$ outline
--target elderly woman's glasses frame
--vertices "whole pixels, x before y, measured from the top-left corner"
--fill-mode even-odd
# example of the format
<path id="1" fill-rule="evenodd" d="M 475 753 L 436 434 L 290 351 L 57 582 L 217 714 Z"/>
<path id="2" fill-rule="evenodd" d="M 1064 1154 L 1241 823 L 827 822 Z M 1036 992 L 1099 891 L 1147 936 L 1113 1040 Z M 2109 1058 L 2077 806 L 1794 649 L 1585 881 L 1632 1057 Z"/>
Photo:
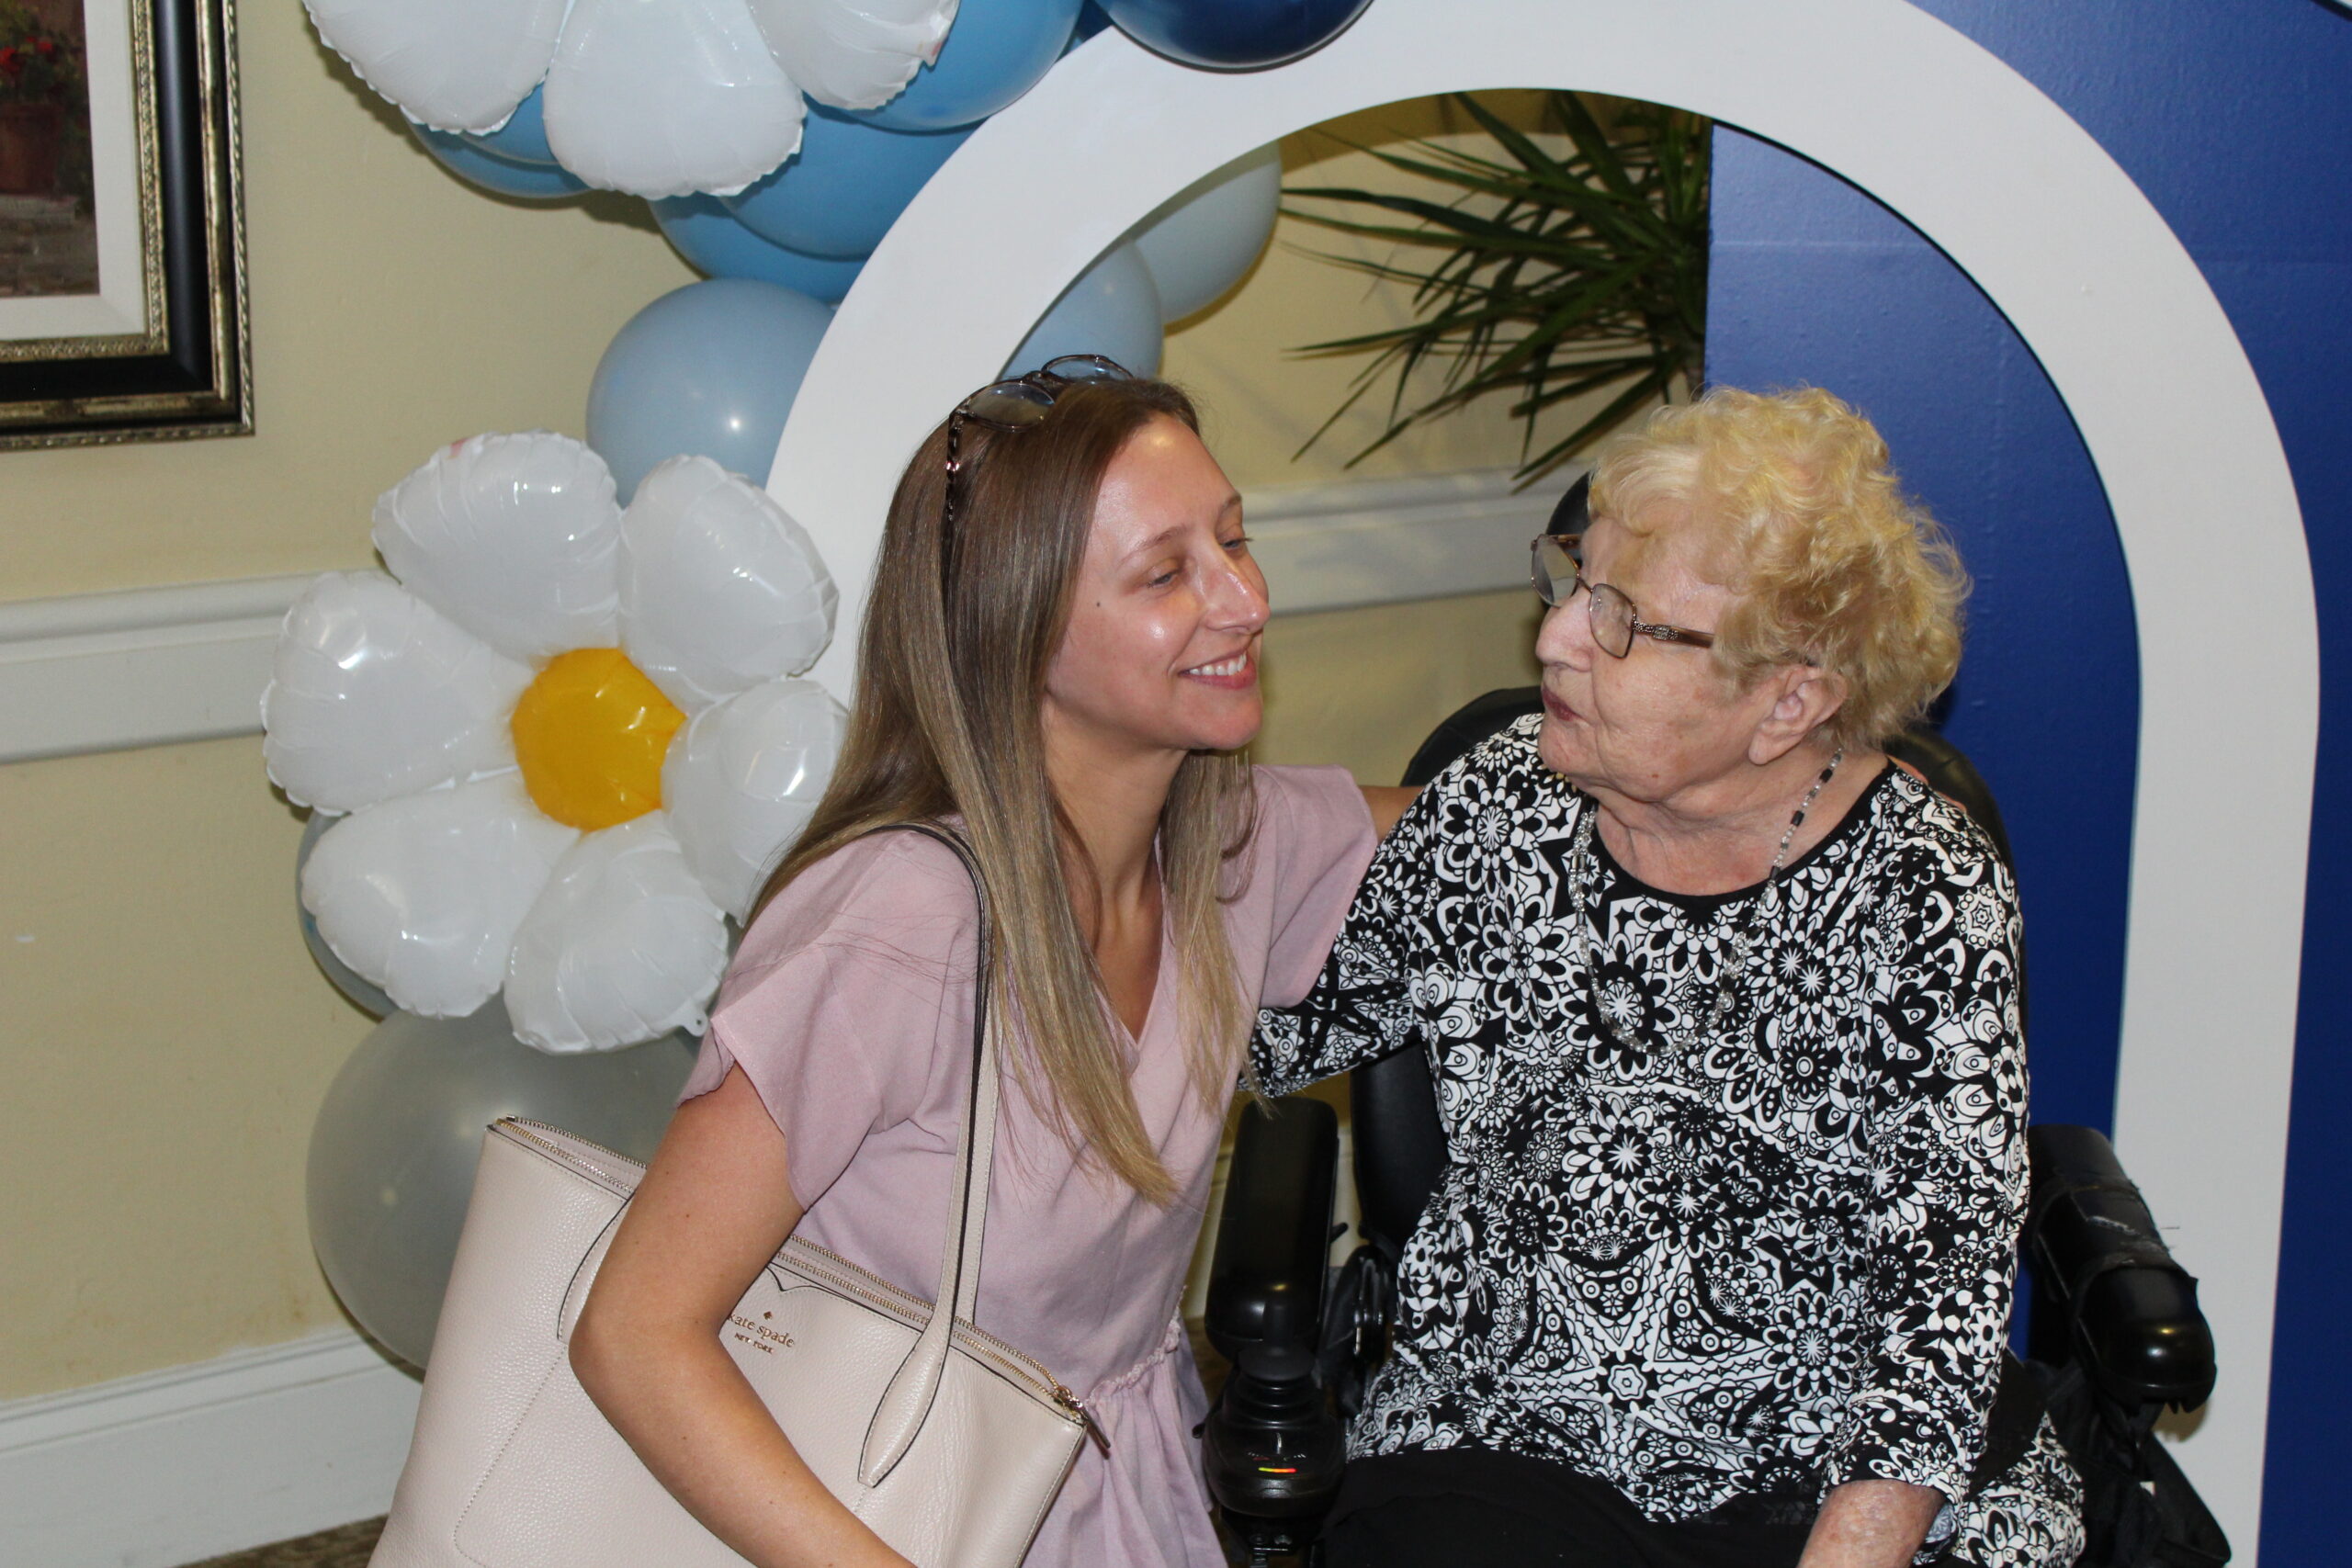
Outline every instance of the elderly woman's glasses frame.
<path id="1" fill-rule="evenodd" d="M 1531 541 L 1532 585 L 1546 605 L 1556 607 L 1571 602 L 1580 586 L 1589 590 L 1587 615 L 1595 643 L 1618 660 L 1629 657 L 1636 635 L 1662 642 L 1711 649 L 1715 639 L 1713 634 L 1664 624 L 1645 623 L 1629 597 L 1615 587 L 1584 579 L 1581 569 L 1581 534 L 1543 535 Z"/>
<path id="2" fill-rule="evenodd" d="M 965 465 L 959 453 L 965 423 L 974 421 L 1008 433 L 1030 429 L 1044 421 L 1060 393 L 1070 386 L 1134 379 L 1132 373 L 1105 356 L 1090 353 L 1057 356 L 1034 371 L 984 387 L 959 403 L 948 418 L 942 525 L 943 541 L 952 538 L 956 519 L 956 493 Z"/>

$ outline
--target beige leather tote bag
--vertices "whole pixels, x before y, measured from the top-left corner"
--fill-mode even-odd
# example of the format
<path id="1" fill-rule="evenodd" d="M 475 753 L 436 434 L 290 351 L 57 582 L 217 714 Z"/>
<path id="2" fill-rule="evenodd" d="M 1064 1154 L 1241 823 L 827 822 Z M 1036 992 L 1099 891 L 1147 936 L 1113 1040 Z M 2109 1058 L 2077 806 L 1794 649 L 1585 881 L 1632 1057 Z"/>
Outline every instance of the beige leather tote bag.
<path id="1" fill-rule="evenodd" d="M 413 1446 L 370 1568 L 735 1568 L 745 1561 L 695 1521 L 643 1465 L 587 1397 L 570 1368 L 567 1338 L 643 1168 L 552 1127 L 510 1119 L 491 1125 L 430 1359 Z M 922 1568 L 1015 1568 L 1069 1471 L 1087 1428 L 1078 1400 L 1041 1365 L 972 1325 L 998 1100 L 998 1066 L 989 1016 L 989 924 L 983 890 L 971 1087 L 958 1150 L 962 1201 L 950 1221 L 935 1301 L 954 1306 L 944 1312 L 820 1247 L 790 1239 L 740 1301 L 721 1342 L 815 1474 L 888 1544 Z M 952 848 L 982 888 L 967 848 L 947 832 L 909 825 Z"/>

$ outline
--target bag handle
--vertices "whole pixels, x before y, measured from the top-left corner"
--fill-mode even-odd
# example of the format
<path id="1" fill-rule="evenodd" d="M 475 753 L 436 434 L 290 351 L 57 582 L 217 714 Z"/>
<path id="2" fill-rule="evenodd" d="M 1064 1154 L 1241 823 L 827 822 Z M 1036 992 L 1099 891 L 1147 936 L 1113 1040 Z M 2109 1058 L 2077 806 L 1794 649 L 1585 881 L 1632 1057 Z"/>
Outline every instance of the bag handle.
<path id="1" fill-rule="evenodd" d="M 956 1193 L 930 1319 L 886 1389 L 871 1421 L 862 1450 L 857 1478 L 864 1486 L 878 1485 L 910 1450 L 935 1399 L 948 1357 L 955 1320 L 974 1317 L 978 1280 L 978 1256 L 990 1186 L 999 1081 L 989 1014 L 992 957 L 992 924 L 983 879 L 969 848 L 958 835 L 928 824 L 910 822 L 874 830 L 915 832 L 940 842 L 956 855 L 973 882 L 978 914 L 978 963 L 970 1078 L 958 1141 Z M 558 1310 L 557 1337 L 567 1340 L 618 1227 L 617 1211 L 584 1254 Z"/>
<path id="2" fill-rule="evenodd" d="M 857 1480 L 867 1487 L 878 1485 L 910 1449 L 933 1403 L 945 1368 L 955 1320 L 972 1318 L 977 1299 L 979 1254 L 990 1183 L 1000 1085 L 989 1012 L 993 948 L 992 920 L 984 879 L 968 844 L 957 834 L 925 823 L 907 822 L 875 830 L 915 832 L 944 845 L 957 857 L 972 882 L 979 916 L 970 1077 L 964 1122 L 958 1135 L 956 1195 L 930 1320 L 888 1384 L 874 1415 L 861 1452 Z"/>

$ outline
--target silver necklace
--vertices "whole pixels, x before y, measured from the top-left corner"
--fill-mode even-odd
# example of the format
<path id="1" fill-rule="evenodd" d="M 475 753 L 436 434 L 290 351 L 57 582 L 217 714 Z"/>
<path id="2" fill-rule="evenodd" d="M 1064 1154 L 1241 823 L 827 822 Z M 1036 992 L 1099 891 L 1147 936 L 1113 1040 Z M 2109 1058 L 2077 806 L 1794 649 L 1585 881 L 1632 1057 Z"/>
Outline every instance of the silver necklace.
<path id="1" fill-rule="evenodd" d="M 1735 980 L 1745 974 L 1753 935 L 1761 931 L 1777 908 L 1777 881 L 1795 836 L 1815 801 L 1835 774 L 1843 760 L 1843 747 L 1838 749 L 1801 801 L 1781 837 L 1763 886 L 1753 904 L 1748 920 L 1732 931 L 1732 952 L 1717 983 L 1704 1032 L 1712 1036 L 1719 1030 L 1733 1003 Z M 1598 805 L 1589 803 L 1583 811 L 1569 860 L 1584 885 L 1574 926 L 1577 962 L 1590 987 L 1596 979 L 1589 932 L 1601 917 L 1595 900 L 1600 880 L 1598 858 L 1592 847 Z M 1637 1035 L 1604 1006 L 1596 1010 L 1622 1049 L 1634 1054 L 1645 1049 Z M 1776 908 L 1768 913 L 1768 902 Z"/>

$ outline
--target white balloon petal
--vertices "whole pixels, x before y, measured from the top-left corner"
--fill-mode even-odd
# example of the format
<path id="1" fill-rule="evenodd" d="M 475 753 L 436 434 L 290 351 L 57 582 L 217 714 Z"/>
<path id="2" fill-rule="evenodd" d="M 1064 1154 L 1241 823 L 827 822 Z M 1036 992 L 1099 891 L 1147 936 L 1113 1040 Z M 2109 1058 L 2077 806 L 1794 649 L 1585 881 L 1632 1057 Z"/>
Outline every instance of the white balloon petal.
<path id="1" fill-rule="evenodd" d="M 681 457 L 656 466 L 640 482 L 621 523 L 623 547 L 619 571 L 621 644 L 630 659 L 675 703 L 691 712 L 767 681 L 808 670 L 831 638 L 838 594 L 831 579 L 806 532 L 764 491 L 704 457 Z"/>
<path id="2" fill-rule="evenodd" d="M 454 621 L 512 658 L 537 661 L 575 648 L 616 646 L 617 639 L 616 560 L 620 516 L 614 479 L 603 460 L 576 439 L 542 433 L 478 435 L 442 450 L 378 499 L 372 541 L 401 583 Z"/>
<path id="3" fill-rule="evenodd" d="M 876 108 L 898 96 L 922 65 L 934 62 L 956 15 L 958 0 L 749 0 L 752 13 L 775 60 L 812 100 L 850 111 Z"/>
<path id="4" fill-rule="evenodd" d="M 285 617 L 262 707 L 268 775 L 297 803 L 342 814 L 400 795 L 511 768 L 515 762 L 508 720 L 515 702 L 533 677 L 530 669 L 495 651 L 380 572 L 326 573 L 303 592 Z"/>
<path id="5" fill-rule="evenodd" d="M 731 194 L 779 165 L 799 147 L 805 107 L 799 91 L 775 61 L 742 0 L 576 0 L 546 82 L 545 119 L 550 147 L 564 168 L 589 185 L 651 198 L 703 192 Z"/>
<path id="6" fill-rule="evenodd" d="M 542 816 L 531 803 L 518 773 L 509 773 L 448 789 L 428 791 L 366 807 L 342 819 L 321 837 L 302 870 L 300 897 L 333 953 L 408 1012 L 435 1019 L 469 1016 L 503 986 L 514 936 L 578 832 Z"/>
<path id="7" fill-rule="evenodd" d="M 447 130 L 492 131 L 503 125 L 518 105 L 548 73 L 570 0 L 307 0 L 308 10 L 320 35 L 371 87 L 424 126 Z"/>
<path id="8" fill-rule="evenodd" d="M 831 776 L 847 728 L 846 713 L 825 689 L 811 682 L 786 680 L 755 687 L 696 715 L 670 750 L 662 773 L 662 797 L 671 826 L 688 863 L 718 906 L 740 921 L 745 919 L 766 875 L 806 826 Z"/>
<path id="9" fill-rule="evenodd" d="M 682 1028 L 698 1033 L 726 964 L 729 942 L 723 915 L 691 872 L 662 811 L 584 837 L 566 853 L 515 936 L 504 995 L 517 1038 L 541 1050 L 559 1054 L 619 1048 Z"/>

